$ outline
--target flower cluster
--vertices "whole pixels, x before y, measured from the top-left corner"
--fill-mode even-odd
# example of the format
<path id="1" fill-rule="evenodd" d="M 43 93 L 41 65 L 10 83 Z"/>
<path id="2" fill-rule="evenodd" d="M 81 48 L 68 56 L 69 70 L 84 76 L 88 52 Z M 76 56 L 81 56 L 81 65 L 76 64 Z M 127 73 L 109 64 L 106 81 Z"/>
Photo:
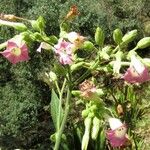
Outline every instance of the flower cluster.
<path id="1" fill-rule="evenodd" d="M 73 55 L 74 57 L 73 51 L 79 48 L 80 48 L 83 43 L 84 39 L 84 37 L 79 35 L 79 34 L 75 32 L 71 32 L 67 34 L 68 41 L 65 41 L 67 40 L 60 38 L 62 39 L 59 39 L 58 43 L 54 46 L 55 50 L 54 49 L 55 53 L 59 56 L 59 62 L 64 65 L 70 64 L 68 65 L 72 64 L 73 60 L 74 60 Z"/>

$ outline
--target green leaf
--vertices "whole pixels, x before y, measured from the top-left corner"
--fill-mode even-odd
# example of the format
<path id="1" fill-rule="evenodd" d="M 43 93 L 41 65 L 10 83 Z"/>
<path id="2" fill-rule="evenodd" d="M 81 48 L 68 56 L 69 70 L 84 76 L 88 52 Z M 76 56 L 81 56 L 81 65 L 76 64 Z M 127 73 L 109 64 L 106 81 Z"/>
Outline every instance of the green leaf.
<path id="1" fill-rule="evenodd" d="M 106 138 L 104 129 L 101 128 L 100 135 L 99 134 L 99 139 L 98 140 L 100 141 L 99 146 L 99 150 L 104 150 L 105 148 L 106 143 L 104 142 L 106 142 Z"/>
<path id="2" fill-rule="evenodd" d="M 45 27 L 45 21 L 43 17 L 41 16 L 39 16 L 39 18 L 37 20 L 39 28 L 43 31 Z"/>
<path id="3" fill-rule="evenodd" d="M 44 31 L 45 25 L 45 21 L 43 17 L 41 16 L 36 20 L 30 20 L 31 25 L 33 29 L 40 32 L 40 31 Z"/>
<path id="4" fill-rule="evenodd" d="M 52 88 L 51 99 L 51 104 L 50 102 L 51 108 L 51 114 L 54 125 L 56 129 L 57 132 L 58 130 L 63 117 L 63 110 L 61 106 L 59 111 L 60 100 L 54 90 Z M 59 119 L 59 115 L 60 113 L 60 117 Z"/>
<path id="5" fill-rule="evenodd" d="M 57 75 L 61 76 L 65 76 L 67 73 L 67 71 L 65 67 L 59 63 L 55 63 L 54 66 L 54 70 Z"/>

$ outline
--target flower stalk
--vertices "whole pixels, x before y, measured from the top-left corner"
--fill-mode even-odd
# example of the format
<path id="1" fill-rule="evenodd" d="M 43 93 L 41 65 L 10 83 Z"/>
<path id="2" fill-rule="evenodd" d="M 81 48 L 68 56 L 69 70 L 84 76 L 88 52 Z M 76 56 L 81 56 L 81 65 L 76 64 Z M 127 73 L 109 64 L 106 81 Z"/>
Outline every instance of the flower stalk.
<path id="1" fill-rule="evenodd" d="M 71 95 L 72 95 L 71 93 L 72 89 L 72 85 L 71 82 L 72 84 L 71 80 L 70 67 L 68 70 L 68 82 L 69 80 L 68 85 L 67 96 L 65 106 L 64 115 L 62 121 L 62 122 L 58 131 L 56 135 L 56 142 L 54 148 L 54 150 L 59 150 L 60 145 L 61 141 L 61 138 L 66 124 L 68 115 L 69 113 L 70 104 L 68 103 L 70 103 Z M 63 97 L 61 96 L 64 90 L 64 87 L 67 80 L 65 79 L 64 83 L 61 90 L 61 95 L 59 96 Z M 58 112 L 60 113 L 60 111 Z M 60 114 L 58 115 L 60 116 Z"/>

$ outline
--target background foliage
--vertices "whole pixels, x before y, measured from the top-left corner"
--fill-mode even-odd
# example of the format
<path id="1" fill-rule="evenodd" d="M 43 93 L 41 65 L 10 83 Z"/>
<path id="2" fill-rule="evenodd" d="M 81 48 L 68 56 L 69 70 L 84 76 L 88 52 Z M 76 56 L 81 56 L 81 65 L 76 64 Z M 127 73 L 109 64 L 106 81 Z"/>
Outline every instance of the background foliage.
<path id="1" fill-rule="evenodd" d="M 0 146 L 8 149 L 17 148 L 48 148 L 50 143 L 49 136 L 53 128 L 49 115 L 49 111 L 45 110 L 50 101 L 50 92 L 48 86 L 41 80 L 40 76 L 46 69 L 50 67 L 49 63 L 51 62 L 51 56 L 42 53 L 42 56 L 33 54 L 38 46 L 36 42 L 30 50 L 31 56 L 30 54 L 31 60 L 27 63 L 21 63 L 13 66 L 6 60 L 0 57 L 0 120 L 1 127 L 0 130 Z M 130 30 L 134 29 L 138 29 L 140 36 L 137 38 L 150 35 L 150 3 L 146 0 L 100 0 L 53 0 L 6 0 L 8 1 L 0 0 L 0 13 L 13 14 L 30 19 L 37 19 L 40 14 L 46 19 L 46 33 L 49 35 L 53 34 L 58 35 L 59 33 L 59 24 L 63 19 L 69 10 L 71 5 L 76 4 L 81 14 L 74 20 L 72 30 L 78 31 L 83 35 L 89 38 L 94 37 L 94 33 L 97 26 L 101 26 L 105 32 L 106 36 L 106 43 L 112 42 L 110 39 L 112 32 L 115 28 L 120 28 L 125 33 Z M 16 31 L 10 28 L 0 27 L 0 43 L 12 37 Z"/>

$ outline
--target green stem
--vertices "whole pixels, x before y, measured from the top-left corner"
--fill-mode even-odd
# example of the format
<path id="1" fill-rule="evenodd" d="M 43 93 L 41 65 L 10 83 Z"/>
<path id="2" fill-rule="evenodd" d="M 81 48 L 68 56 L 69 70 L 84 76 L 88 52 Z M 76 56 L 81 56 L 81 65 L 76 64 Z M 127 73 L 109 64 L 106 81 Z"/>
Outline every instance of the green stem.
<path id="1" fill-rule="evenodd" d="M 113 51 L 112 53 L 115 53 L 120 49 L 120 45 L 118 45 Z"/>
<path id="2" fill-rule="evenodd" d="M 60 99 L 59 107 L 58 120 L 58 129 L 57 127 L 58 131 L 60 128 L 61 116 L 60 112 L 61 113 L 62 102 L 62 98 L 64 90 L 66 83 L 66 78 L 65 78 L 60 92 L 59 95 L 59 101 Z"/>
<path id="3" fill-rule="evenodd" d="M 95 69 L 96 69 L 99 64 L 99 59 L 96 59 L 98 60 L 94 63 L 95 64 L 91 66 L 80 78 L 76 80 L 74 86 L 78 85 L 81 81 L 83 81 L 89 74 L 90 76 L 91 71 Z"/>
<path id="4" fill-rule="evenodd" d="M 66 101 L 65 106 L 64 116 L 59 130 L 56 135 L 56 142 L 54 148 L 54 150 L 59 150 L 60 142 L 61 144 L 61 138 L 65 127 L 66 121 L 67 123 L 67 119 L 69 112 L 69 104 L 71 97 L 71 89 L 72 91 L 71 78 L 70 70 L 69 68 L 68 78 L 69 80 L 67 93 L 67 97 Z M 62 89 L 61 91 L 63 91 L 63 86 Z"/>
<path id="5" fill-rule="evenodd" d="M 59 89 L 58 83 L 59 82 L 55 81 L 55 85 L 57 89 L 57 91 L 60 97 L 61 93 L 60 88 Z"/>

